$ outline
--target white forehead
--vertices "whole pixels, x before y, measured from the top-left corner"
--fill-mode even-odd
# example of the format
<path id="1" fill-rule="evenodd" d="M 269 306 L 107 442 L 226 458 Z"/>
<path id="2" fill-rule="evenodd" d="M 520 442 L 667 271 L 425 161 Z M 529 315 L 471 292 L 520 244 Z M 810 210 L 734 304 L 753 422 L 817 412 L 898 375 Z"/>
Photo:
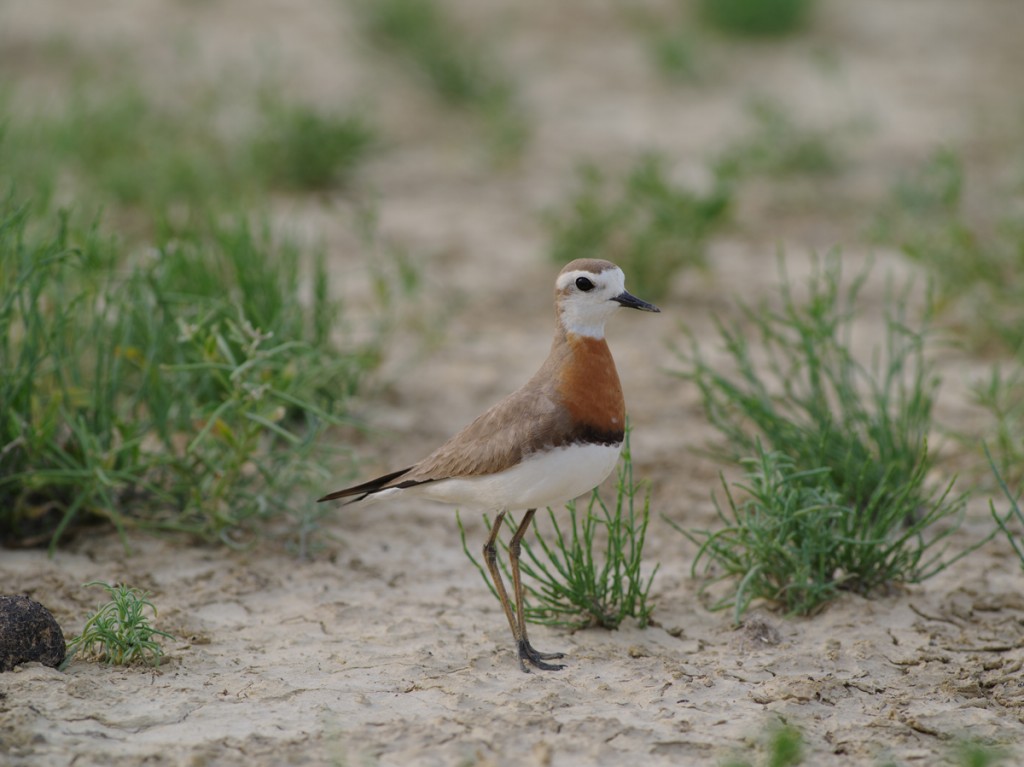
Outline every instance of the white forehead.
<path id="1" fill-rule="evenodd" d="M 625 289 L 625 279 L 623 271 L 618 266 L 598 272 L 587 270 L 573 270 L 560 274 L 556 282 L 556 290 L 561 292 L 574 283 L 580 277 L 585 277 L 592 281 L 600 292 L 615 295 L 622 293 Z"/>

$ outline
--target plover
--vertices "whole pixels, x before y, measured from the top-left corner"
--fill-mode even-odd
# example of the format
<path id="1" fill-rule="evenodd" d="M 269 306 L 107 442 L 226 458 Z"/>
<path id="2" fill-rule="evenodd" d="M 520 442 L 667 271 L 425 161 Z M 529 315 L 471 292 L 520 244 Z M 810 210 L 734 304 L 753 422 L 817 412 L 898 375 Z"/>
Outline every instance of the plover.
<path id="1" fill-rule="evenodd" d="M 605 321 L 621 306 L 655 313 L 661 310 L 625 291 L 623 271 L 612 262 L 596 259 L 577 259 L 564 266 L 555 283 L 556 330 L 549 355 L 537 373 L 526 384 L 489 409 L 428 456 L 412 466 L 324 496 L 319 502 L 350 497 L 349 503 L 406 494 L 457 506 L 474 507 L 497 512 L 482 552 L 517 646 L 520 667 L 528 673 L 527 662 L 542 670 L 557 670 L 565 667 L 545 661 L 565 657 L 560 653 L 540 653 L 528 642 L 519 565 L 522 540 L 538 507 L 558 506 L 595 488 L 611 473 L 619 457 L 624 437 L 626 407 L 617 371 L 604 336 Z M 521 509 L 526 511 L 508 545 L 514 600 L 512 607 L 497 565 L 496 539 L 507 512 Z"/>

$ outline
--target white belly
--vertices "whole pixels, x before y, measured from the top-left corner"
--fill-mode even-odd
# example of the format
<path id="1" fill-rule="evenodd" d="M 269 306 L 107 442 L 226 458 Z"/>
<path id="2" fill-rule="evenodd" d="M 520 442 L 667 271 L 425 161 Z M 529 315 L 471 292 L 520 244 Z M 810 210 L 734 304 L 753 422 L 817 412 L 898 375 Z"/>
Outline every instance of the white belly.
<path id="1" fill-rule="evenodd" d="M 424 484 L 408 489 L 423 497 L 453 505 L 493 510 L 519 510 L 561 505 L 591 490 L 602 482 L 614 469 L 621 451 L 621 445 L 574 445 L 528 456 L 522 463 L 494 475 L 448 479 Z"/>

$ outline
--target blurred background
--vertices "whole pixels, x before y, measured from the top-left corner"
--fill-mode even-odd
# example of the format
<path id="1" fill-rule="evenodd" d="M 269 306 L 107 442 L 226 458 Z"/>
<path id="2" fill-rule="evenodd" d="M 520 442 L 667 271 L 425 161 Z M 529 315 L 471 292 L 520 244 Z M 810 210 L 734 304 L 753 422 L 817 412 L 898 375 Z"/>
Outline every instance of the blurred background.
<path id="1" fill-rule="evenodd" d="M 1017 747 L 1020 731 L 1024 455 L 1024 2 L 1016 0 L 6 0 L 0 3 L 0 547 L 0 579 L 50 605 L 70 636 L 95 596 L 80 584 L 101 579 L 153 590 L 169 640 L 167 672 L 125 673 L 79 661 L 67 675 L 36 666 L 2 676 L 0 744 L 22 763 L 170 763 L 503 764 L 511 753 L 540 764 L 702 763 L 756 743 L 767 723 L 804 728 L 812 764 L 996 764 L 996 756 L 949 757 L 953 737 Z M 544 681 L 515 671 L 500 613 L 459 548 L 451 509 L 412 502 L 342 509 L 313 500 L 354 480 L 408 465 L 529 377 L 551 344 L 551 281 L 567 260 L 606 257 L 623 266 L 629 291 L 662 307 L 661 315 L 621 314 L 607 328 L 631 416 L 633 484 L 611 480 L 601 492 L 629 496 L 632 572 L 658 609 L 641 605 L 617 631 L 539 633 L 545 647 L 567 649 L 574 666 Z M 483 520 L 463 514 L 470 549 L 479 552 Z M 768 611 L 739 622 L 751 600 Z"/>
<path id="2" fill-rule="evenodd" d="M 521 2 L 442 0 L 99 0 L 87 4 L 41 0 L 0 6 L 0 182 L 8 242 L 31 242 L 31 252 L 67 255 L 30 290 L 23 246 L 7 248 L 4 282 L 19 286 L 20 311 L 45 317 L 64 331 L 40 332 L 34 361 L 8 345 L 6 399 L 35 420 L 36 440 L 21 440 L 27 421 L 7 426 L 7 472 L 50 466 L 46 481 L 6 487 L 14 539 L 47 537 L 69 508 L 117 508 L 123 499 L 101 481 L 80 505 L 75 476 L 60 474 L 72 454 L 77 472 L 142 463 L 138 477 L 202 475 L 204 497 L 225 498 L 247 485 L 247 455 L 272 438 L 312 451 L 322 424 L 366 419 L 366 401 L 399 406 L 374 416 L 392 429 L 421 428 L 427 446 L 512 386 L 494 364 L 541 357 L 549 341 L 549 280 L 562 263 L 579 256 L 608 257 L 624 266 L 632 292 L 668 307 L 673 322 L 623 352 L 627 366 L 649 367 L 681 323 L 707 331 L 711 315 L 774 293 L 783 252 L 799 275 L 808 256 L 839 248 L 845 261 L 873 258 L 934 285 L 942 323 L 983 370 L 995 359 L 1018 363 L 1024 324 L 1024 98 L 1022 94 L 1024 7 L 1016 1 L 745 0 Z M 214 537 L 235 523 L 210 518 L 175 480 L 147 481 L 133 491 L 191 513 L 183 528 Z M 266 483 L 327 482 L 319 460 L 263 470 Z M 447 382 L 408 376 L 428 354 L 451 348 Z M 260 492 L 240 503 L 257 516 L 286 502 Z M 665 463 L 689 439 L 681 428 L 662 444 Z M 647 397 L 632 409 L 641 422 L 659 418 Z M 231 482 L 210 466 L 235 465 Z M 110 343 L 99 350 L 81 344 L 97 337 Z"/>

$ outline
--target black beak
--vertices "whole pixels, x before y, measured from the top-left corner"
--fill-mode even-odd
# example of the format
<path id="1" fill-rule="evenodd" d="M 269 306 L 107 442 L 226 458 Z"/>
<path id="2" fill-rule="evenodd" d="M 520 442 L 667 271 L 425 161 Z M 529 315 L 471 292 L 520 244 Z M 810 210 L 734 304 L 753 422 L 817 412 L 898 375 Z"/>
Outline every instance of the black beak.
<path id="1" fill-rule="evenodd" d="M 637 298 L 624 290 L 621 294 L 610 299 L 617 302 L 624 307 L 631 308 L 643 311 L 659 313 L 660 309 L 652 304 Z"/>

